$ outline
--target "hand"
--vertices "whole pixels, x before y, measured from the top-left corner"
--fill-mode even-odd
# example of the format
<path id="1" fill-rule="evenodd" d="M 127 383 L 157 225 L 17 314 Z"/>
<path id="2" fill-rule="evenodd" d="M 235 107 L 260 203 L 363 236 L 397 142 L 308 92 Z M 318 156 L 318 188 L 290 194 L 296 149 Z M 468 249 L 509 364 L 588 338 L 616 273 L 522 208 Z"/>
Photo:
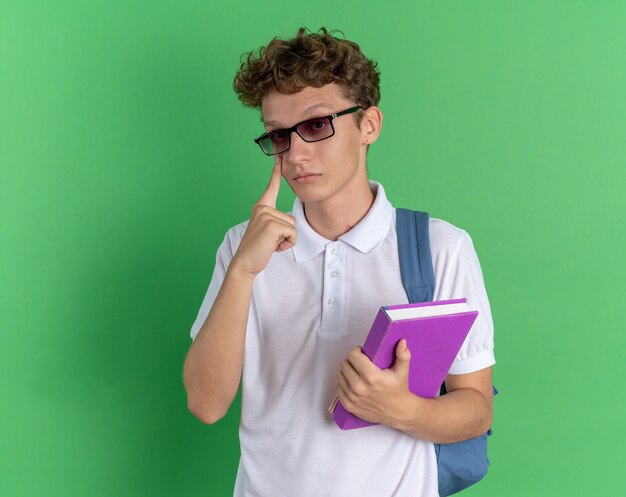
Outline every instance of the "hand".
<path id="1" fill-rule="evenodd" d="M 276 209 L 276 202 L 280 187 L 281 179 L 282 157 L 276 156 L 275 164 L 267 188 L 252 209 L 250 220 L 248 226 L 231 264 L 253 278 L 264 269 L 275 251 L 284 251 L 296 244 L 297 234 L 295 218 Z"/>
<path id="2" fill-rule="evenodd" d="M 383 370 L 374 365 L 369 358 L 362 353 L 360 347 L 356 347 L 350 351 L 347 357 L 341 364 L 340 370 L 337 374 L 337 391 L 339 399 L 344 407 L 350 412 L 367 421 L 389 425 L 393 425 L 394 420 L 405 417 L 410 406 L 410 400 L 415 396 L 408 390 L 408 380 L 409 366 L 411 355 L 405 340 L 400 340 L 396 347 L 396 360 L 392 368 Z"/>

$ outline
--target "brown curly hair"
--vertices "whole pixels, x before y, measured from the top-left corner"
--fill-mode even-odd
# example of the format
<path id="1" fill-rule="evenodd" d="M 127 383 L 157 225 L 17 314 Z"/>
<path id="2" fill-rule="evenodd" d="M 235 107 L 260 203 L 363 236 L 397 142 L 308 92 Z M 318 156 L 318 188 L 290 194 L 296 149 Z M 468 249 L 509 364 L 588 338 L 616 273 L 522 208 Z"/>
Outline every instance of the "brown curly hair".
<path id="1" fill-rule="evenodd" d="M 240 67 L 234 79 L 234 90 L 243 104 L 249 107 L 260 108 L 264 97 L 273 90 L 283 94 L 294 94 L 308 87 L 319 88 L 331 83 L 338 84 L 343 90 L 345 97 L 364 108 L 377 105 L 380 99 L 379 81 L 380 77 L 376 62 L 365 57 L 358 45 L 351 41 L 333 36 L 337 31 L 328 32 L 323 26 L 316 34 L 305 28 L 300 28 L 296 36 L 288 40 L 275 38 L 265 47 L 261 47 L 256 54 L 254 51 L 242 54 Z"/>

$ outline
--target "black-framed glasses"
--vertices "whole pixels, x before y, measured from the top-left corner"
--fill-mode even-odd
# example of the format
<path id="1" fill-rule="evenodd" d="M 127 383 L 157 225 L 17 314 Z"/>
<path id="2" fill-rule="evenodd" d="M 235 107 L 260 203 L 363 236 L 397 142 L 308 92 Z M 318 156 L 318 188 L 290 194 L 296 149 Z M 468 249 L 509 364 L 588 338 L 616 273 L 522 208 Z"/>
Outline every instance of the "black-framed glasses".
<path id="1" fill-rule="evenodd" d="M 291 133 L 295 131 L 303 140 L 310 143 L 324 140 L 330 138 L 336 133 L 332 122 L 335 118 L 362 110 L 362 106 L 355 106 L 343 111 L 332 114 L 327 116 L 319 117 L 303 121 L 290 128 L 274 130 L 263 134 L 254 140 L 265 154 L 269 156 L 280 154 L 288 150 L 291 143 Z"/>

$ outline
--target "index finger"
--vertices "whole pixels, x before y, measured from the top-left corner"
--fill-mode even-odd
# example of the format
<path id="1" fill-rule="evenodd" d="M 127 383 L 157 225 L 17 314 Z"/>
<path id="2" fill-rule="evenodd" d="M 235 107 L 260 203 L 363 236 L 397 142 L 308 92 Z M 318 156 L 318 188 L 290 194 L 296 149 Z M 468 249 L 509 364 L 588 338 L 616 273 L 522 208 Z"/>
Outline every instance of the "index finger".
<path id="1" fill-rule="evenodd" d="M 362 351 L 360 347 L 354 347 L 349 353 L 347 358 L 352 366 L 360 376 L 375 372 L 380 370 Z"/>
<path id="2" fill-rule="evenodd" d="M 276 203 L 280 187 L 281 181 L 282 158 L 277 157 L 270 179 L 269 184 L 257 203 L 259 205 L 263 205 L 276 208 Z"/>

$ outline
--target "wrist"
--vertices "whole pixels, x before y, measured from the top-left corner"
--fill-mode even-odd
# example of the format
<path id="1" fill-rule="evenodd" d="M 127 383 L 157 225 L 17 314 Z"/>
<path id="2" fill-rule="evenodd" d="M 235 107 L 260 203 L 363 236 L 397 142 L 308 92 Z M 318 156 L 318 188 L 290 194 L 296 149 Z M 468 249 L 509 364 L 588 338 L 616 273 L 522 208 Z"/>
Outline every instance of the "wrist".
<path id="1" fill-rule="evenodd" d="M 243 283 L 253 283 L 257 275 L 257 273 L 252 272 L 248 270 L 242 265 L 240 264 L 236 256 L 232 260 L 227 270 L 225 278 L 234 279 L 239 281 Z"/>
<path id="2" fill-rule="evenodd" d="M 419 423 L 425 408 L 427 408 L 426 404 L 430 399 L 425 399 L 407 391 L 406 396 L 400 404 L 399 408 L 395 412 L 389 425 L 394 428 L 406 432 L 414 432 Z"/>

